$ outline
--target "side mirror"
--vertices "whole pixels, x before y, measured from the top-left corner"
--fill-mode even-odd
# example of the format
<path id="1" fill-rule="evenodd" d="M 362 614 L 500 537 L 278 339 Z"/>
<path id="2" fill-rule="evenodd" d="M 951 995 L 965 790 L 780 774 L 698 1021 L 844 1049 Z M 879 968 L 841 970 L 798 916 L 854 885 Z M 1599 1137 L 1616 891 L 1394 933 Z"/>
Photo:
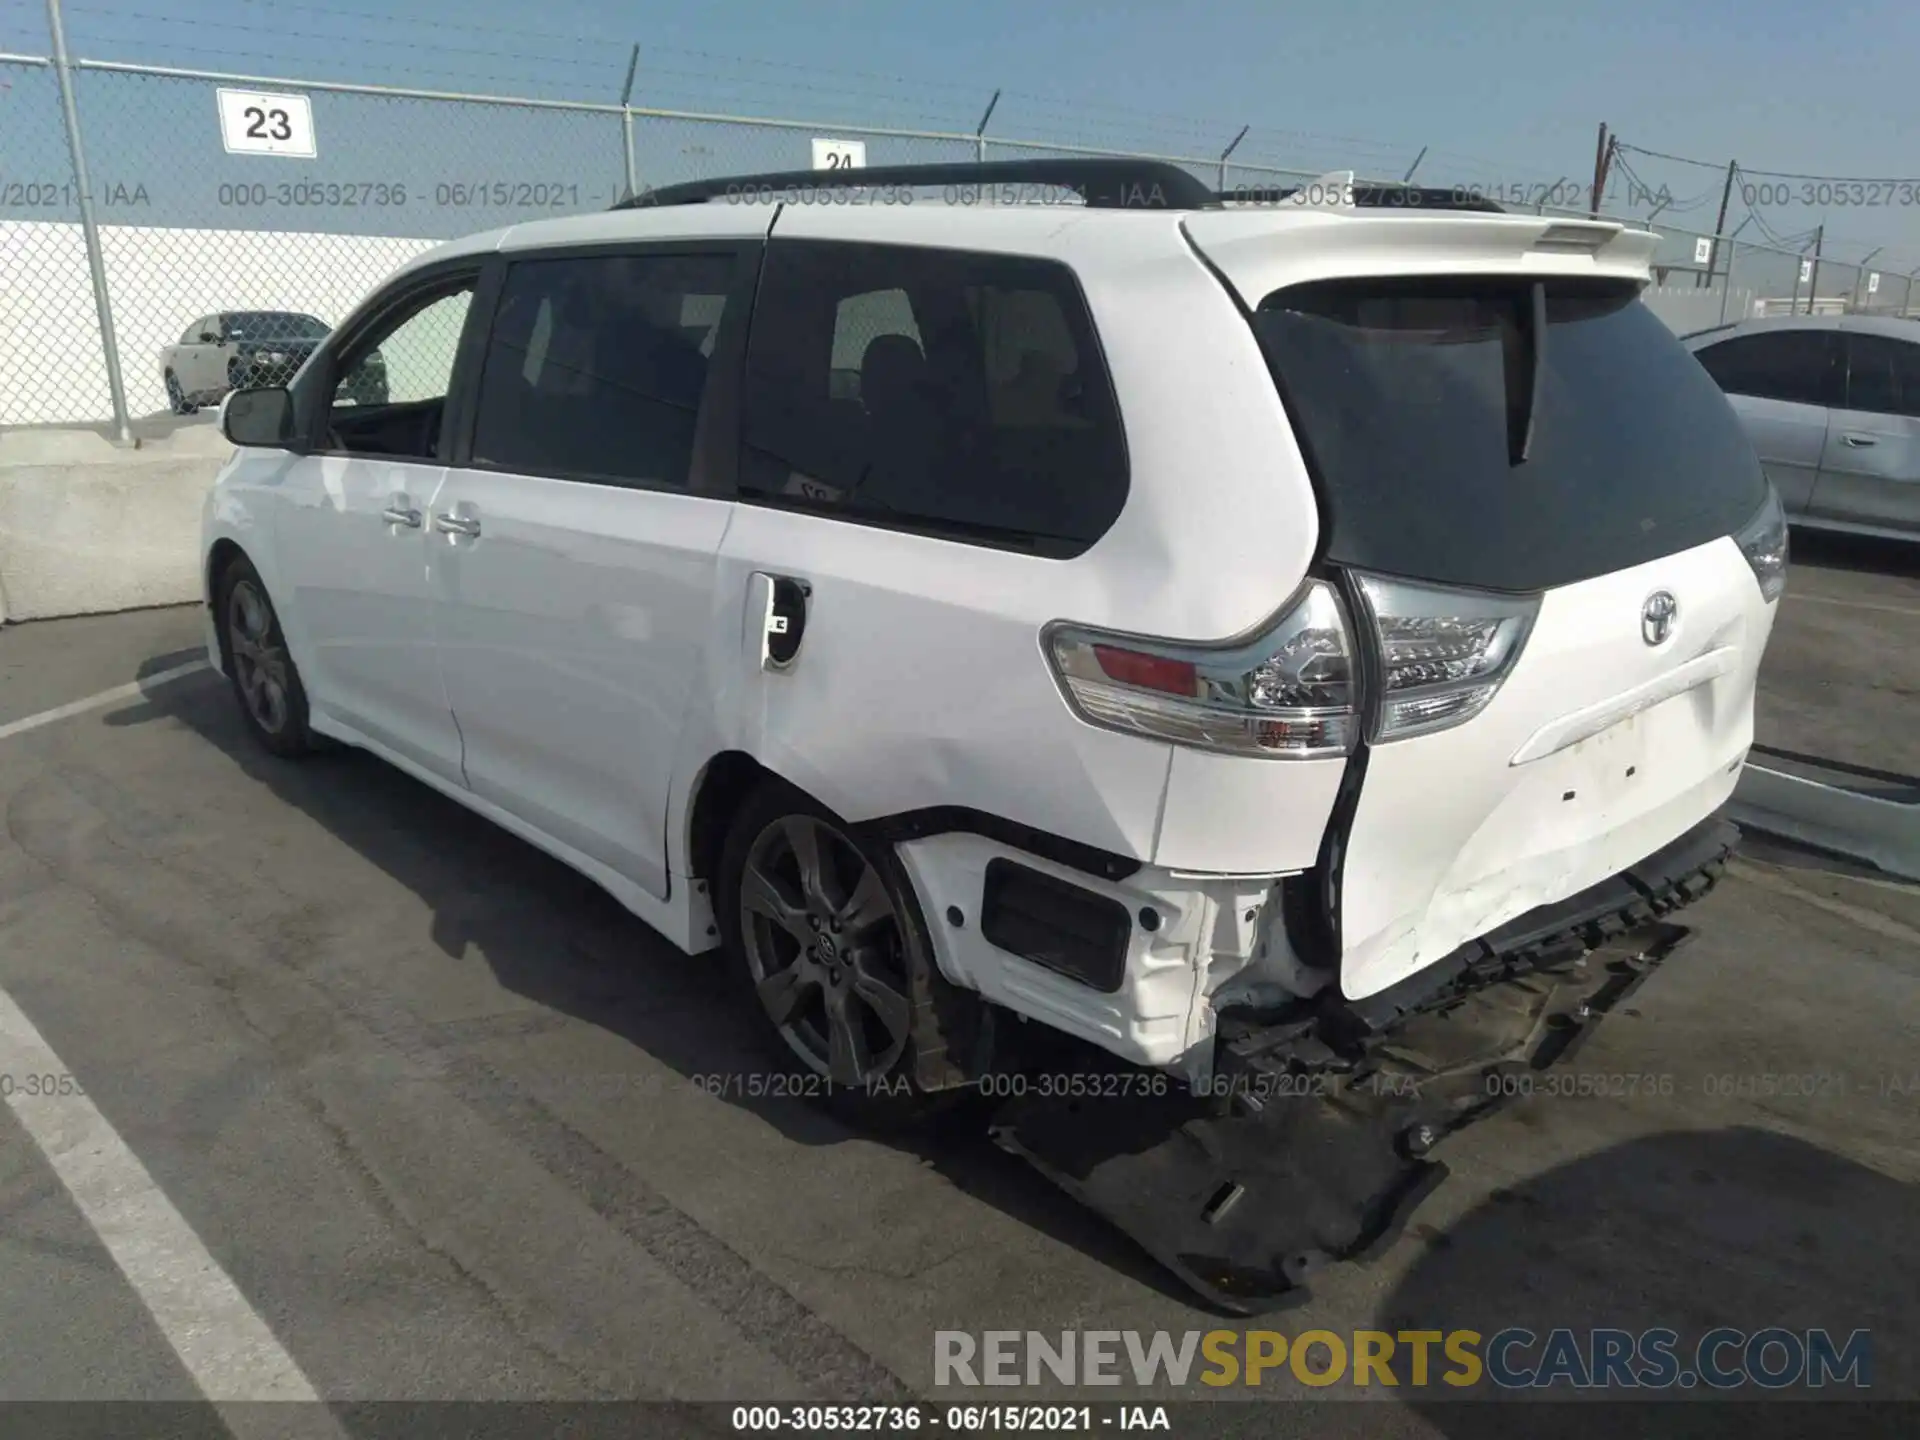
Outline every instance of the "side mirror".
<path id="1" fill-rule="evenodd" d="M 294 436 L 293 398 L 287 388 L 273 387 L 230 392 L 221 411 L 221 427 L 226 438 L 237 447 L 290 449 Z"/>
<path id="2" fill-rule="evenodd" d="M 203 330 L 198 337 L 198 343 L 213 344 L 218 344 L 220 338 L 215 332 Z"/>

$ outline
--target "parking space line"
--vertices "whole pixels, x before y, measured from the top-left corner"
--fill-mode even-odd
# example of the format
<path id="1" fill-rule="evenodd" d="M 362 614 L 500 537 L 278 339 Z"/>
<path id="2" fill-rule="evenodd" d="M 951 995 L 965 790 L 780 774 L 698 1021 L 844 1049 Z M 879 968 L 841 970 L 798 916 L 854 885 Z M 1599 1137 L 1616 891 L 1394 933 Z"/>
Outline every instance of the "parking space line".
<path id="1" fill-rule="evenodd" d="M 0 1076 L 5 1076 L 4 1098 L 41 1151 L 206 1398 L 217 1403 L 318 1400 L 312 1385 L 112 1126 L 77 1086 L 60 1083 L 70 1073 L 10 995 L 0 989 Z M 327 1414 L 316 1405 L 305 1416 L 310 1425 Z"/>
<path id="2" fill-rule="evenodd" d="M 1738 877 L 1790 897 L 1813 908 L 1846 920 L 1883 938 L 1911 946 L 1920 947 L 1920 932 L 1895 918 L 1839 898 L 1824 895 L 1795 883 L 1776 868 L 1757 869 L 1748 862 L 1735 860 L 1728 869 Z M 1864 881 L 1893 889 L 1911 889 L 1903 882 Z"/>
<path id="3" fill-rule="evenodd" d="M 1913 607 L 1861 601 L 1838 597 L 1789 592 L 1789 598 L 1804 603 L 1823 604 L 1891 614 L 1920 617 L 1920 607 Z"/>
<path id="4" fill-rule="evenodd" d="M 155 687 L 210 669 L 208 661 L 199 660 L 157 672 L 138 681 L 116 687 L 44 712 L 0 725 L 0 741 L 123 700 L 136 699 Z"/>

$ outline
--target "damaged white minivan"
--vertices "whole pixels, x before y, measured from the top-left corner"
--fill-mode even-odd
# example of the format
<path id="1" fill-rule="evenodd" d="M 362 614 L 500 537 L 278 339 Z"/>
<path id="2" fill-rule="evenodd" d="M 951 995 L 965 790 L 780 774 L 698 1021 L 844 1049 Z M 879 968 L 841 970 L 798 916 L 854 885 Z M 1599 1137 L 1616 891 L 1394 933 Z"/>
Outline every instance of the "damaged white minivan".
<path id="1" fill-rule="evenodd" d="M 753 177 L 658 190 L 608 213 L 526 224 L 445 246 L 418 259 L 330 334 L 287 389 L 236 393 L 222 420 L 236 447 L 204 516 L 209 647 L 261 741 L 288 756 L 333 740 L 373 752 L 586 873 L 688 953 L 721 949 L 747 980 L 780 1064 L 813 1090 L 883 1116 L 985 1089 L 1002 1100 L 994 1132 L 1225 1307 L 1250 1309 L 1293 1291 L 1316 1265 L 1377 1247 L 1443 1173 L 1433 1144 L 1517 1089 L 1500 1077 L 1560 1060 L 1685 934 L 1664 917 L 1710 887 L 1736 836 L 1720 817 L 1750 745 L 1755 681 L 1788 562 L 1781 511 L 1721 390 L 1639 300 L 1656 237 L 1612 222 L 1507 214 L 1484 202 L 1333 176 L 1294 191 L 1219 196 L 1176 166 L 1126 161 L 1043 161 Z M 385 403 L 358 404 L 357 368 L 379 360 Z"/>

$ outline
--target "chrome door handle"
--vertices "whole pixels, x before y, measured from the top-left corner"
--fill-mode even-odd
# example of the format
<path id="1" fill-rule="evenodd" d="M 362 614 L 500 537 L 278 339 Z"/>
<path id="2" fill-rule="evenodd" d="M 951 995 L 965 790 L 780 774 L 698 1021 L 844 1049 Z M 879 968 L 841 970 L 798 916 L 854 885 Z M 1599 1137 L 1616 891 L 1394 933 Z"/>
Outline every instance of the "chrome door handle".
<path id="1" fill-rule="evenodd" d="M 434 517 L 435 528 L 442 533 L 472 537 L 478 537 L 481 533 L 481 524 L 478 518 L 460 516 L 449 513 L 441 513 Z"/>
<path id="2" fill-rule="evenodd" d="M 1849 434 L 1842 436 L 1843 444 L 1852 448 L 1864 448 L 1873 446 L 1878 443 L 1874 437 Z"/>
<path id="3" fill-rule="evenodd" d="M 395 505 L 387 508 L 382 512 L 383 519 L 391 524 L 413 528 L 420 528 L 422 521 L 421 512 L 417 509 Z"/>

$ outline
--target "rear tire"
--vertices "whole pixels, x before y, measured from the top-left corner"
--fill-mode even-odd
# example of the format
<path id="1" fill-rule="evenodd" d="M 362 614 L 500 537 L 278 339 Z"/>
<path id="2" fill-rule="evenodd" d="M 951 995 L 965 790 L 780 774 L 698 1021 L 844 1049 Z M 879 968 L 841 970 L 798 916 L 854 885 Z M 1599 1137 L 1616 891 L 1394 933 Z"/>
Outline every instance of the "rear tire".
<path id="1" fill-rule="evenodd" d="M 215 588 L 216 621 L 227 672 L 243 718 L 256 740 L 271 753 L 284 758 L 301 757 L 322 748 L 310 729 L 307 695 L 269 597 L 255 567 L 243 556 L 237 556 L 223 569 Z"/>
<path id="2" fill-rule="evenodd" d="M 743 804 L 725 839 L 714 900 L 724 948 L 744 984 L 781 1080 L 766 1093 L 806 1095 L 858 1125 L 885 1130 L 920 1129 L 974 1091 L 966 1084 L 930 1091 L 920 1081 L 925 1073 L 981 1073 L 991 1046 L 991 1012 L 973 993 L 959 990 L 940 974 L 912 885 L 891 846 L 856 838 L 851 827 L 793 787 L 768 779 Z M 923 1054 L 930 1044 L 946 1053 Z"/>

